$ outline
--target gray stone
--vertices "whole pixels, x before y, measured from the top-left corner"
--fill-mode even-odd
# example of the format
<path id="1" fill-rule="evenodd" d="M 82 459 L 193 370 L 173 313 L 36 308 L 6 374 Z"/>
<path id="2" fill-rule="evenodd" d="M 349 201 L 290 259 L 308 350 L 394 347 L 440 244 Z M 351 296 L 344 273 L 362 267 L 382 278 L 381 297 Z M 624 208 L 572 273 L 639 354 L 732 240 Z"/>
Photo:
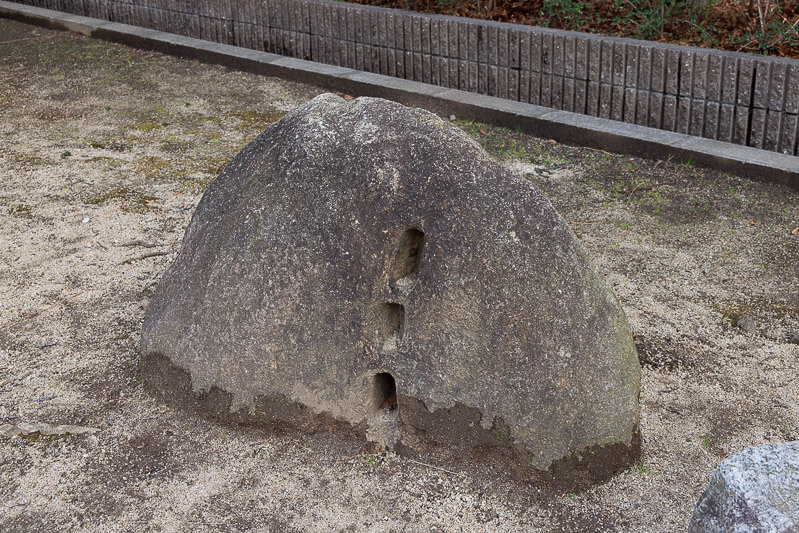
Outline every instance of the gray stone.
<path id="1" fill-rule="evenodd" d="M 747 334 L 752 335 L 757 332 L 756 326 L 754 320 L 751 316 L 746 314 L 742 314 L 737 318 L 736 322 L 736 326 Z"/>
<path id="2" fill-rule="evenodd" d="M 719 467 L 711 476 L 708 488 L 701 496 L 694 512 L 689 530 L 694 533 L 734 532 L 739 533 L 759 532 L 766 533 L 793 533 L 799 530 L 799 440 L 787 443 L 757 446 L 748 448 L 724 460 Z"/>
<path id="3" fill-rule="evenodd" d="M 431 446 L 470 451 L 507 447 L 517 463 L 539 472 L 589 465 L 588 475 L 619 468 L 637 454 L 640 369 L 628 323 L 616 299 L 591 266 L 576 238 L 550 204 L 527 182 L 498 163 L 464 133 L 431 113 L 378 99 L 364 98 L 350 101 L 324 94 L 284 118 L 252 141 L 208 188 L 186 232 L 180 255 L 164 275 L 148 308 L 142 334 L 143 375 L 149 389 L 168 398 L 193 398 L 219 414 L 310 427 L 320 419 L 352 424 L 378 443 L 424 450 Z"/>

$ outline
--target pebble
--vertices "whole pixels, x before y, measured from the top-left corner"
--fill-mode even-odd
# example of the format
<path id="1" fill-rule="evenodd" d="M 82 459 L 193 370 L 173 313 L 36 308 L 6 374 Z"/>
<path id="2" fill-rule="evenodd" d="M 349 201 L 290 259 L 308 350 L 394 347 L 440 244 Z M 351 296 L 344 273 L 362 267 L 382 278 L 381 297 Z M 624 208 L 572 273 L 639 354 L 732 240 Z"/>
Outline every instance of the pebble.
<path id="1" fill-rule="evenodd" d="M 737 327 L 742 330 L 746 333 L 751 335 L 756 333 L 756 329 L 754 321 L 751 316 L 744 314 L 737 319 L 736 324 Z"/>

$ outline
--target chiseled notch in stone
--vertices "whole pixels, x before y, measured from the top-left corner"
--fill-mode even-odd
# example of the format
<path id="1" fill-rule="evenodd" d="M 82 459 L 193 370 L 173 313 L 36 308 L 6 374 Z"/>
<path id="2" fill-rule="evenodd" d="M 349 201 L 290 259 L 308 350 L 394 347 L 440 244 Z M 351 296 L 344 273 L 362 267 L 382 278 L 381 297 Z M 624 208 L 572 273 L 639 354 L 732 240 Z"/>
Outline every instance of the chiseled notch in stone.
<path id="1" fill-rule="evenodd" d="M 403 233 L 392 267 L 390 285 L 393 289 L 406 290 L 410 288 L 416 280 L 422 260 L 425 241 L 425 235 L 421 230 L 414 228 L 409 228 Z"/>
<path id="2" fill-rule="evenodd" d="M 395 351 L 399 346 L 403 334 L 405 323 L 405 311 L 404 306 L 398 303 L 387 302 L 380 305 L 378 312 L 378 345 L 381 346 L 383 351 Z"/>
<path id="3" fill-rule="evenodd" d="M 395 379 L 391 373 L 385 372 L 375 374 L 373 382 L 373 405 L 375 409 L 386 409 L 393 412 L 397 407 L 397 392 Z"/>

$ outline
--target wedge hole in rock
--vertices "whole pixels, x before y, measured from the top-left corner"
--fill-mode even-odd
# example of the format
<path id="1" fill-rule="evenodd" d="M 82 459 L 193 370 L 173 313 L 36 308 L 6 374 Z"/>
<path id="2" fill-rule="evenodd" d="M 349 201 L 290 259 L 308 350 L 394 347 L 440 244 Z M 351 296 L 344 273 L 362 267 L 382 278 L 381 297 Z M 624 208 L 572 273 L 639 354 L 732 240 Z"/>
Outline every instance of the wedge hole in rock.
<path id="1" fill-rule="evenodd" d="M 402 288 L 409 287 L 416 279 L 422 259 L 425 240 L 425 234 L 421 231 L 415 228 L 409 228 L 403 234 L 400 240 L 399 246 L 392 267 L 390 285 L 395 288 Z"/>
<path id="2" fill-rule="evenodd" d="M 390 373 L 383 372 L 375 375 L 373 383 L 373 405 L 379 410 L 395 411 L 397 407 L 396 381 Z"/>
<path id="3" fill-rule="evenodd" d="M 378 321 L 379 319 L 379 337 L 378 342 L 384 351 L 392 351 L 397 349 L 400 343 L 403 333 L 405 318 L 405 311 L 403 305 L 396 303 L 385 303 L 380 306 Z"/>

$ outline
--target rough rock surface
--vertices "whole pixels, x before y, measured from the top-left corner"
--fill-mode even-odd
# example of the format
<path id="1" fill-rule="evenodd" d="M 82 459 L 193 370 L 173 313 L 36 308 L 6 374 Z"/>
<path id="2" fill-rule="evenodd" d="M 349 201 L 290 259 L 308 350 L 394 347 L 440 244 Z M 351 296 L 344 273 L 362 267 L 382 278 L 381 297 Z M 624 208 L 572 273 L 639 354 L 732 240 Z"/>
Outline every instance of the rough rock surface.
<path id="1" fill-rule="evenodd" d="M 246 147 L 208 188 L 186 232 L 181 253 L 163 277 L 147 312 L 141 339 L 145 380 L 153 390 L 168 394 L 188 388 L 207 407 L 272 424 L 313 425 L 321 418 L 347 422 L 364 430 L 372 441 L 423 450 L 430 444 L 456 445 L 472 451 L 505 446 L 535 470 L 586 460 L 601 468 L 618 468 L 637 447 L 640 368 L 627 320 L 614 296 L 592 268 L 572 232 L 547 201 L 530 184 L 501 166 L 464 134 L 431 113 L 382 100 L 362 98 L 350 102 L 324 94 L 273 125 Z"/>
<path id="2" fill-rule="evenodd" d="M 740 533 L 760 532 L 765 533 L 799 533 L 799 440 L 787 443 L 757 446 L 748 448 L 724 460 L 719 467 L 711 476 L 708 487 L 699 500 L 692 519 L 690 530 L 697 533 L 733 532 Z"/>

